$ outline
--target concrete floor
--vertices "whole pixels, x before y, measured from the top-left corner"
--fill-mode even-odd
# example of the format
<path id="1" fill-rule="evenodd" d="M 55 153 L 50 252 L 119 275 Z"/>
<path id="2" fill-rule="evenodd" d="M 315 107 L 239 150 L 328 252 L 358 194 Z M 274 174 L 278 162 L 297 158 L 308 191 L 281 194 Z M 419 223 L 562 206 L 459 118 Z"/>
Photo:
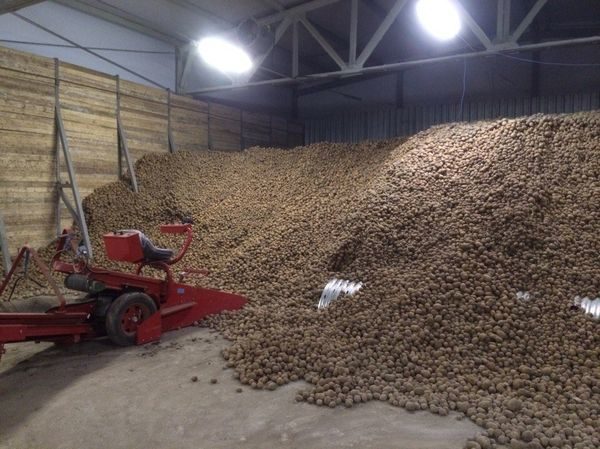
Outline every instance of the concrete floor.
<path id="1" fill-rule="evenodd" d="M 73 449 L 224 448 L 342 448 L 461 449 L 466 439 L 481 430 L 468 420 L 458 420 L 456 415 L 441 417 L 426 412 L 410 413 L 380 402 L 371 402 L 351 409 L 341 408 L 332 409 L 294 402 L 295 392 L 304 386 L 298 382 L 273 391 L 256 391 L 244 386 L 241 394 L 235 391 L 241 386 L 232 376 L 232 370 L 225 368 L 219 353 L 228 343 L 208 329 L 190 328 L 166 335 L 160 344 L 141 347 L 117 348 L 101 341 L 60 348 L 45 344 L 9 345 L 0 365 L 0 447 L 24 449 Z M 212 377 L 219 383 L 210 384 Z"/>

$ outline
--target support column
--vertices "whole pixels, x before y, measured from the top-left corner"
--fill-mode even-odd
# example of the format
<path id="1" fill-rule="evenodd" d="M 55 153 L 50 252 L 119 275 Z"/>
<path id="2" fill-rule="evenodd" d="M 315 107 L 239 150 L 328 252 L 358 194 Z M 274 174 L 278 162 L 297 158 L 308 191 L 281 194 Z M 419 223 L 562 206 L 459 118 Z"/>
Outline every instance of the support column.
<path id="1" fill-rule="evenodd" d="M 497 9 L 497 21 L 496 38 L 496 42 L 505 42 L 510 35 L 510 22 L 511 0 L 498 0 Z"/>
<path id="2" fill-rule="evenodd" d="M 91 261 L 93 255 L 92 248 L 80 194 L 78 187 L 76 175 L 72 160 L 62 116 L 60 102 L 60 85 L 59 60 L 55 58 L 55 122 L 58 135 L 56 151 L 56 187 L 58 192 L 57 205 L 57 211 L 61 207 L 60 203 L 61 199 L 77 223 L 86 248 L 88 257 Z M 63 183 L 61 179 L 60 166 L 60 152 L 61 147 L 69 178 L 69 183 Z M 66 195 L 65 188 L 70 188 L 73 196 L 74 204 L 72 204 Z M 60 214 L 57 214 L 57 229 L 60 229 Z M 57 234 L 61 234 L 60 230 Z"/>
<path id="3" fill-rule="evenodd" d="M 298 22 L 296 19 L 293 23 L 292 27 L 292 78 L 298 77 L 299 73 L 299 47 Z"/>
<path id="4" fill-rule="evenodd" d="M 135 172 L 128 148 L 126 134 L 122 122 L 120 112 L 120 77 L 116 74 L 116 109 L 117 125 L 118 147 L 118 161 L 119 179 L 123 179 L 123 171 L 122 160 L 124 156 L 130 177 L 132 190 L 136 193 L 138 192 L 138 186 Z"/>
<path id="5" fill-rule="evenodd" d="M 4 274 L 7 275 L 11 269 L 11 262 L 10 253 L 6 231 L 3 218 L 1 211 L 0 212 L 0 250 L 2 255 L 2 259 Z"/>
<path id="6" fill-rule="evenodd" d="M 168 149 L 170 153 L 174 153 L 175 151 L 175 145 L 174 140 L 172 135 L 171 124 L 171 90 L 167 88 L 167 96 L 168 118 L 168 127 L 167 131 L 168 143 Z"/>
<path id="7" fill-rule="evenodd" d="M 348 63 L 349 67 L 354 67 L 356 64 L 357 50 L 357 39 L 358 17 L 358 0 L 351 0 L 351 11 L 350 24 L 349 47 L 349 61 Z"/>

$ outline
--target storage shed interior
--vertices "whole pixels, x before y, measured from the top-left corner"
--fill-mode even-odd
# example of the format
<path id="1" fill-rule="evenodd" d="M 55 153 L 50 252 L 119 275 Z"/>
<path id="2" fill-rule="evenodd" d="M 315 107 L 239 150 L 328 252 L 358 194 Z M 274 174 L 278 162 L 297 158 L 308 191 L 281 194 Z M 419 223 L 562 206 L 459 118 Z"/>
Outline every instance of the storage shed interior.
<path id="1" fill-rule="evenodd" d="M 600 445 L 600 2 L 592 0 L 8 0 L 0 2 L 0 413 L 0 447 L 13 448 L 432 448 L 595 449 Z"/>

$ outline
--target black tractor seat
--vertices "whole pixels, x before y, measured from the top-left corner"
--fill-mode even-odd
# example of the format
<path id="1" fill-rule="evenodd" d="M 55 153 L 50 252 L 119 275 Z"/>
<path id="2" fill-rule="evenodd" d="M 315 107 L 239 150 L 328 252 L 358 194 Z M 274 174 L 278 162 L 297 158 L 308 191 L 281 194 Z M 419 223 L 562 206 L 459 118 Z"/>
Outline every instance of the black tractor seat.
<path id="1" fill-rule="evenodd" d="M 150 263 L 153 262 L 159 262 L 168 260 L 173 257 L 174 251 L 166 248 L 160 248 L 155 246 L 150 239 L 141 232 L 139 232 L 144 258 L 144 262 Z"/>

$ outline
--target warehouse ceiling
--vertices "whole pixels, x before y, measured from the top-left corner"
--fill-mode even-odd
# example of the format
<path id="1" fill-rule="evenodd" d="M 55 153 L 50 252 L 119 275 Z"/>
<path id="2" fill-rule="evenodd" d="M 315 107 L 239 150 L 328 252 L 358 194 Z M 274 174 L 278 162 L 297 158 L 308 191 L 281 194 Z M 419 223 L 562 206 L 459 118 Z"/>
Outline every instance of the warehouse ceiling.
<path id="1" fill-rule="evenodd" d="M 414 0 L 145 0 L 53 0 L 59 3 L 144 33 L 168 42 L 181 49 L 181 57 L 178 84 L 184 85 L 189 58 L 198 57 L 188 49 L 190 43 L 204 36 L 231 30 L 250 17 L 269 28 L 275 41 L 274 49 L 266 48 L 264 57 L 254 55 L 261 68 L 246 79 L 229 80 L 221 78 L 204 88 L 196 89 L 199 93 L 216 89 L 255 84 L 272 84 L 313 86 L 354 75 L 372 76 L 388 71 L 401 69 L 407 62 L 428 60 L 453 55 L 475 54 L 483 56 L 502 51 L 519 51 L 522 45 L 530 45 L 522 49 L 538 49 L 533 44 L 559 40 L 566 44 L 600 42 L 600 2 L 596 0 L 460 0 L 463 10 L 463 28 L 458 38 L 446 43 L 435 41 L 425 34 L 415 19 Z M 357 4 L 356 41 L 357 64 L 352 63 L 350 53 L 352 4 Z M 293 72 L 294 46 L 294 23 L 298 21 L 298 69 Z M 4 3 L 6 11 L 37 2 L 13 0 Z M 374 46 L 362 61 L 361 54 L 374 38 Z M 389 28 L 381 27 L 395 7 L 397 12 L 389 18 Z M 502 14 L 508 18 L 508 26 L 501 23 Z"/>

